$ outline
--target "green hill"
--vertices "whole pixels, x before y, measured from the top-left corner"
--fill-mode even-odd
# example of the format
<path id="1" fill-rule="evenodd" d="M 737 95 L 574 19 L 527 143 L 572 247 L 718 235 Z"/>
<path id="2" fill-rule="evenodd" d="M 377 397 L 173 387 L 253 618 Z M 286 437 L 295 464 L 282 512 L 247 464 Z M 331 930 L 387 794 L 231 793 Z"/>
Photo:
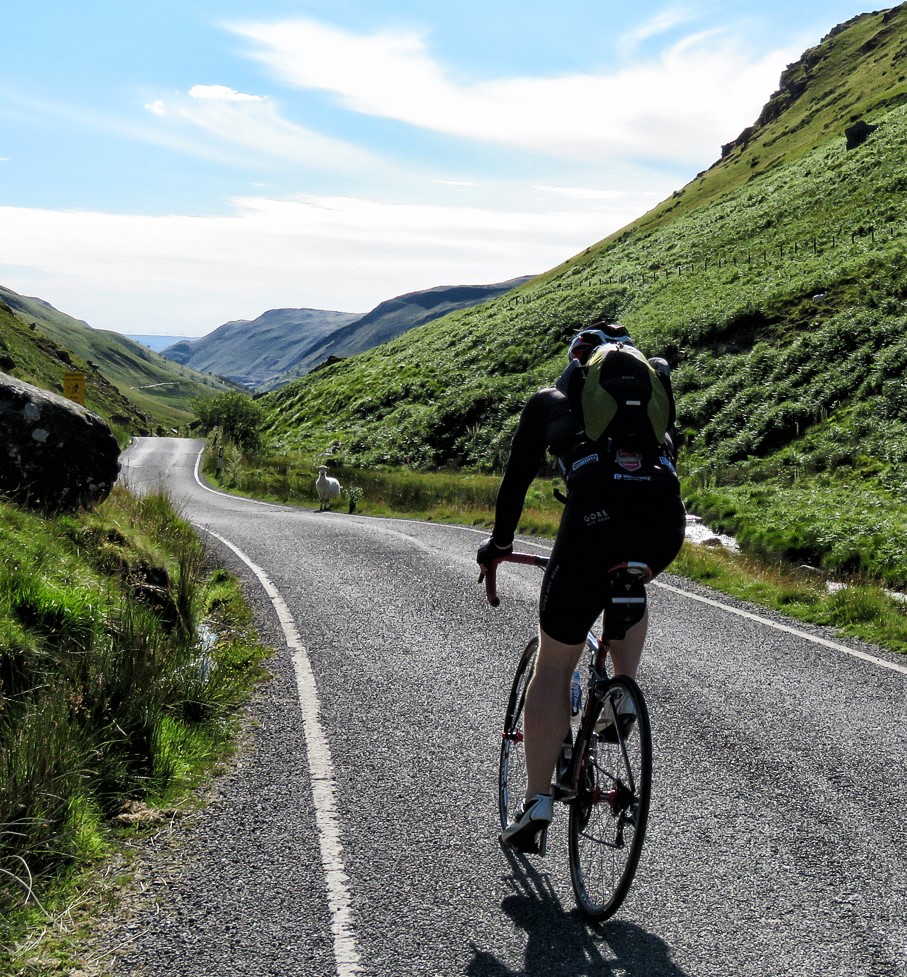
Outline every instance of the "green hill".
<path id="1" fill-rule="evenodd" d="M 92 366 L 30 325 L 26 325 L 6 304 L 0 301 L 0 372 L 9 374 L 36 386 L 62 394 L 64 372 L 79 371 L 86 375 L 86 406 L 106 419 L 112 424 L 130 433 L 150 432 L 153 420 L 127 399 Z"/>
<path id="2" fill-rule="evenodd" d="M 898 585 L 907 582 L 907 546 L 901 512 L 907 497 L 902 473 L 907 465 L 907 316 L 907 4 L 884 12 L 862 15 L 837 28 L 787 70 L 756 123 L 726 146 L 721 160 L 638 221 L 528 284 L 486 305 L 445 317 L 364 354 L 317 372 L 263 398 L 275 443 L 315 452 L 340 441 L 347 463 L 492 468 L 502 461 L 524 397 L 559 374 L 568 335 L 605 314 L 626 321 L 642 348 L 671 359 L 686 438 L 684 489 L 692 508 L 760 554 L 819 563 L 838 572 L 870 572 Z M 863 119 L 877 127 L 862 145 L 848 150 L 844 130 Z"/>
<path id="3" fill-rule="evenodd" d="M 194 396 L 209 396 L 231 388 L 229 384 L 217 377 L 204 375 L 175 363 L 118 333 L 92 329 L 85 323 L 61 312 L 41 299 L 26 297 L 0 286 L 0 302 L 8 311 L 6 317 L 0 317 L 0 352 L 4 343 L 8 351 L 5 355 L 14 365 L 3 371 L 58 392 L 62 391 L 62 372 L 74 368 L 51 349 L 56 347 L 77 361 L 76 368 L 83 370 L 89 378 L 88 406 L 107 417 L 114 413 L 131 419 L 127 423 L 135 429 L 176 426 L 192 420 L 194 415 L 187 406 Z M 113 396 L 107 388 L 111 385 L 126 399 L 115 408 L 107 406 Z M 9 315 L 27 328 L 25 332 L 13 328 Z M 38 350 L 26 351 L 31 344 L 37 345 Z M 11 352 L 15 344 L 19 353 Z"/>

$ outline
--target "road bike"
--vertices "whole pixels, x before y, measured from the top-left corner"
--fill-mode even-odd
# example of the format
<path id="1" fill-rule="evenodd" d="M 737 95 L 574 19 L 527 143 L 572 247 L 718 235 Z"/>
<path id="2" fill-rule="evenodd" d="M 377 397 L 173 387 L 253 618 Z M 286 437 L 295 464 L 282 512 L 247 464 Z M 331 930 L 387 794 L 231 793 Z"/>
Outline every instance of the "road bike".
<path id="1" fill-rule="evenodd" d="M 590 630 L 571 689 L 571 724 L 563 744 L 552 787 L 553 797 L 569 807 L 568 840 L 571 880 L 579 909 L 589 920 L 600 921 L 612 917 L 626 897 L 638 866 L 645 836 L 650 801 L 652 768 L 652 744 L 648 708 L 637 682 L 625 676 L 609 676 L 605 666 L 611 638 L 624 636 L 627 626 L 640 619 L 645 610 L 645 584 L 652 576 L 649 566 L 639 563 L 624 563 L 609 571 L 604 633 L 600 639 Z M 518 815 L 527 784 L 523 729 L 523 716 L 527 689 L 534 672 L 539 640 L 534 636 L 525 647 L 516 669 L 505 716 L 500 753 L 498 790 L 501 831 Z M 547 557 L 514 552 L 501 561 L 546 567 Z M 494 570 L 484 576 L 489 603 L 498 606 Z M 546 853 L 547 827 L 538 833 L 534 851 Z"/>

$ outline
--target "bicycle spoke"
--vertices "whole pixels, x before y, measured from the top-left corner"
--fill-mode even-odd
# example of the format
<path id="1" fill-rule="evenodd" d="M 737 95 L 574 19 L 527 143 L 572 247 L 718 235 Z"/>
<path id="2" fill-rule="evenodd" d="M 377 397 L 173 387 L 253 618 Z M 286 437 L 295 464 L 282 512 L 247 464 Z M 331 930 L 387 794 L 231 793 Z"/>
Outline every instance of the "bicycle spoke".
<path id="1" fill-rule="evenodd" d="M 579 794 L 571 805 L 569 829 L 571 876 L 580 909 L 589 917 L 598 920 L 607 918 L 617 910 L 627 893 L 639 860 L 647 820 L 651 774 L 651 742 L 647 710 L 638 687 L 625 677 L 610 681 L 604 694 L 607 698 L 618 687 L 632 699 L 637 718 L 623 731 L 617 726 L 616 742 L 609 742 L 594 731 L 600 707 L 594 709 L 581 731 L 582 742 L 577 745 L 584 752 Z"/>

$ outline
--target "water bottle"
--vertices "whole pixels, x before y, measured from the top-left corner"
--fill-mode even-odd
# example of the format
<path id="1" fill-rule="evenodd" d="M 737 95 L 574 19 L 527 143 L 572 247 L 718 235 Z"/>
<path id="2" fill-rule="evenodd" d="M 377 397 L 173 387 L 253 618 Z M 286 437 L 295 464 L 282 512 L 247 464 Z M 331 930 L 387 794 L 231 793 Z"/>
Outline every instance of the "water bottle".
<path id="1" fill-rule="evenodd" d="M 572 677 L 570 693 L 571 701 L 571 713 L 573 717 L 578 716 L 582 708 L 582 684 L 581 675 L 578 667 L 574 672 Z"/>

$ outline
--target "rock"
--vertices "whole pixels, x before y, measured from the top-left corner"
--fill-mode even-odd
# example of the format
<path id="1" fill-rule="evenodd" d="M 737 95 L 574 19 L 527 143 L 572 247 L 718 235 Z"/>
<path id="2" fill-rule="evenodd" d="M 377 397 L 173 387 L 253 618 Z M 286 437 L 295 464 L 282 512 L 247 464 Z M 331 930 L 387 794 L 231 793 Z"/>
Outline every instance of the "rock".
<path id="1" fill-rule="evenodd" d="M 100 417 L 82 406 L 0 372 L 0 492 L 18 504 L 45 512 L 61 512 L 93 507 L 108 496 L 119 473 L 119 447 L 106 422 Z"/>
<path id="2" fill-rule="evenodd" d="M 856 148 L 864 143 L 869 137 L 878 127 L 862 120 L 845 129 L 846 147 L 849 150 Z"/>

